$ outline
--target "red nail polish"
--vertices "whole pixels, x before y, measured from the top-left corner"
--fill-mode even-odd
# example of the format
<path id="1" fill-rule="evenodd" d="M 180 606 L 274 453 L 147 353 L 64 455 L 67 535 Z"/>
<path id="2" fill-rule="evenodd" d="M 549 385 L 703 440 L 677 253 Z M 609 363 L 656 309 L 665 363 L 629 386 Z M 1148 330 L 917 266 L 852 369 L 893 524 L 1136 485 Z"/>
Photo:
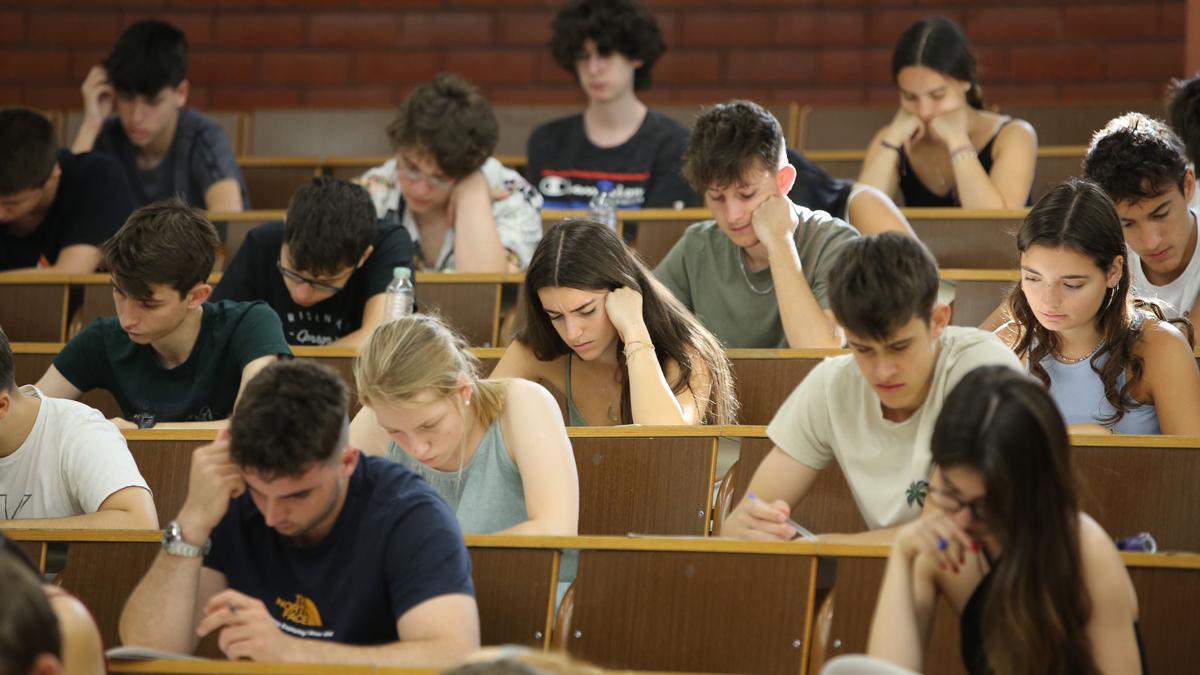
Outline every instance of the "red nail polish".
<path id="1" fill-rule="evenodd" d="M 974 541 L 971 542 L 971 547 L 974 552 L 978 553 L 980 550 L 980 546 L 978 542 Z"/>

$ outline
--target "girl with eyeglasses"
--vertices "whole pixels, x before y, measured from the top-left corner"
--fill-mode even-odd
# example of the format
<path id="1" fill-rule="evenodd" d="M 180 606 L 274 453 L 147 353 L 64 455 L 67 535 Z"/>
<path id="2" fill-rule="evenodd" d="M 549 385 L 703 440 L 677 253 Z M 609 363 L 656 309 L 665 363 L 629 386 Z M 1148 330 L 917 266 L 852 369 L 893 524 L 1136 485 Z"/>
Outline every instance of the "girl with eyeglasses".
<path id="1" fill-rule="evenodd" d="M 959 614 L 963 665 L 971 674 L 1110 673 L 1135 674 L 1143 671 L 1144 657 L 1138 625 L 1138 602 L 1130 577 L 1112 540 L 1092 518 L 1078 509 L 1067 430 L 1053 400 L 1036 380 L 1007 368 L 986 365 L 970 372 L 954 388 L 944 403 L 932 436 L 933 475 L 927 497 L 937 507 L 899 531 L 892 548 L 870 633 L 867 654 L 915 671 L 922 671 L 925 648 L 939 596 L 944 596 Z"/>
<path id="2" fill-rule="evenodd" d="M 1009 295 L 1008 312 L 1013 320 L 996 331 L 1048 388 L 1073 433 L 1200 434 L 1200 378 L 1192 348 L 1191 326 L 1186 319 L 1167 321 L 1159 305 L 1133 296 L 1126 247 L 1118 214 L 1110 198 L 1095 183 L 1074 179 L 1058 186 L 1040 200 L 1024 219 L 1017 236 L 1022 281 Z"/>

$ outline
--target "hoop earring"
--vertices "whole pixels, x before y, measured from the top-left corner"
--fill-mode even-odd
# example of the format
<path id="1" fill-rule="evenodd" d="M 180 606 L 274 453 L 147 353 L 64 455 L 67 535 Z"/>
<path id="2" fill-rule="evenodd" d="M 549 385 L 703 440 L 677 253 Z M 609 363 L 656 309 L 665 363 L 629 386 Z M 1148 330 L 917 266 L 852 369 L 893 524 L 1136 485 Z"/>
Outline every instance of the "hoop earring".
<path id="1" fill-rule="evenodd" d="M 1112 293 L 1108 295 L 1108 297 L 1100 312 L 1101 316 L 1102 315 L 1107 312 L 1107 311 L 1115 298 L 1117 291 L 1116 286 L 1111 288 Z"/>

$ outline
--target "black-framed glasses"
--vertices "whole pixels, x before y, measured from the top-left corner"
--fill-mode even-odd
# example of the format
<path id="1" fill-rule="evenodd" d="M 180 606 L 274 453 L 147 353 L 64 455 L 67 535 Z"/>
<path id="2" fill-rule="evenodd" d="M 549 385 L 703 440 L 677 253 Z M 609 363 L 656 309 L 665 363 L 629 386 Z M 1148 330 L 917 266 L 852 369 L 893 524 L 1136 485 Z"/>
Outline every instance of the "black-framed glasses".
<path id="1" fill-rule="evenodd" d="M 944 490 L 929 485 L 928 495 L 935 505 L 948 514 L 956 514 L 965 508 L 969 510 L 973 519 L 981 521 L 986 519 L 985 496 L 965 502 L 954 495 Z"/>
<path id="2" fill-rule="evenodd" d="M 304 277 L 298 273 L 284 267 L 281 262 L 277 260 L 276 263 L 277 269 L 284 278 L 296 284 L 308 284 L 313 290 L 330 294 L 335 294 L 343 290 L 344 286 L 335 286 Z"/>

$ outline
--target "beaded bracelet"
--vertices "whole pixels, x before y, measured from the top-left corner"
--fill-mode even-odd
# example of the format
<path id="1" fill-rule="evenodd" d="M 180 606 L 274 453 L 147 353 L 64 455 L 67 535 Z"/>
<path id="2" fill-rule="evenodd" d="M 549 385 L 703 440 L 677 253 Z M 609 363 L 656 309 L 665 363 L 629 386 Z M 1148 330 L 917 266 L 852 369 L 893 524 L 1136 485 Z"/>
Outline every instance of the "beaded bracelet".
<path id="1" fill-rule="evenodd" d="M 973 147 L 969 145 L 964 145 L 951 152 L 950 157 L 952 164 L 957 164 L 962 157 L 977 158 L 977 153 Z"/>
<path id="2" fill-rule="evenodd" d="M 644 350 L 655 351 L 655 347 L 651 342 L 642 340 L 636 340 L 625 343 L 623 353 L 627 361 L 632 355 Z"/>

